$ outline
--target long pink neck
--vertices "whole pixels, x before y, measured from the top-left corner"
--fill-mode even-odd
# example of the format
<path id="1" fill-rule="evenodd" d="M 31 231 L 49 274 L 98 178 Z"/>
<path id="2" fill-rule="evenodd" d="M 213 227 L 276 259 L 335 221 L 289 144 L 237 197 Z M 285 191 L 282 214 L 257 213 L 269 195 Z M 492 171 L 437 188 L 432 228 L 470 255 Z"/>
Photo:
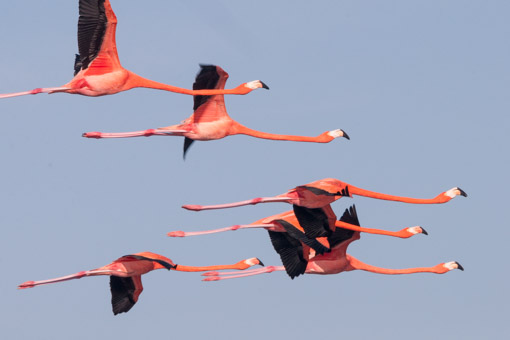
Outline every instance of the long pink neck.
<path id="1" fill-rule="evenodd" d="M 353 186 L 349 184 L 348 187 L 350 194 L 368 197 L 384 200 L 397 201 L 406 203 L 423 204 L 433 204 L 444 203 L 450 200 L 451 198 L 443 194 L 445 193 L 440 194 L 434 198 L 430 199 L 423 199 L 413 198 L 398 196 L 384 194 L 363 189 Z"/>
<path id="2" fill-rule="evenodd" d="M 289 141 L 304 142 L 311 142 L 324 143 L 329 142 L 333 138 L 324 138 L 324 134 L 320 135 L 316 137 L 298 136 L 292 135 L 284 135 L 268 133 L 254 130 L 248 128 L 236 122 L 233 126 L 231 130 L 231 134 L 243 134 L 262 139 L 277 140 Z"/>
<path id="3" fill-rule="evenodd" d="M 196 90 L 192 90 L 178 87 L 154 81 L 137 75 L 129 70 L 129 77 L 127 82 L 125 86 L 127 90 L 128 89 L 139 87 L 141 87 L 162 90 L 178 93 L 190 95 L 208 95 L 231 94 L 245 94 L 241 92 L 246 92 L 243 88 L 242 90 L 243 85 L 233 89 L 218 89 Z"/>
<path id="4" fill-rule="evenodd" d="M 441 274 L 446 272 L 445 268 L 441 264 L 431 267 L 422 267 L 402 269 L 390 269 L 382 268 L 366 264 L 347 254 L 347 258 L 352 268 L 352 269 L 368 271 L 374 273 L 392 275 L 404 274 L 421 273 L 425 272 Z"/>
<path id="5" fill-rule="evenodd" d="M 246 263 L 246 259 L 235 264 L 229 265 L 223 265 L 203 266 L 197 267 L 193 266 L 189 266 L 177 265 L 176 266 L 173 270 L 186 272 L 191 272 L 214 271 L 219 270 L 230 269 L 243 270 L 250 267 L 250 265 Z"/>
<path id="6" fill-rule="evenodd" d="M 378 229 L 361 227 L 354 225 L 341 221 L 335 221 L 335 226 L 340 228 L 352 230 L 362 232 L 373 234 L 385 235 L 389 236 L 400 237 L 409 236 L 404 233 L 403 234 L 403 230 L 395 232 Z"/>

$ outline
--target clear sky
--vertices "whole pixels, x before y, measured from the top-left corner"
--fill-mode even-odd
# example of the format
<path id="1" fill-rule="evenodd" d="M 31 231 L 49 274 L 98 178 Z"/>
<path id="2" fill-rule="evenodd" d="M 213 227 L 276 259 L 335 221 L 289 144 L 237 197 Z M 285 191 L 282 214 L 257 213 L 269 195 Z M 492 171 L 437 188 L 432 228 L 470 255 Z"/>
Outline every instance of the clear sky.
<path id="1" fill-rule="evenodd" d="M 178 123 L 192 113 L 192 97 L 147 89 L 137 89 L 111 96 L 95 98 L 61 94 L 18 97 L 0 100 L 1 151 L 0 214 L 0 259 L 1 271 L 0 336 L 4 339 L 163 339 L 308 339 L 312 338 L 381 339 L 501 339 L 509 337 L 508 211 L 510 47 L 509 3 L 505 1 L 127 1 L 111 0 L 118 19 L 117 44 L 122 66 L 151 79 L 190 89 L 200 62 L 221 65 L 230 75 L 227 88 L 259 78 L 272 88 L 225 99 L 230 116 L 252 129 L 285 134 L 314 135 L 341 127 L 352 137 L 323 144 L 264 141 L 241 135 L 192 145 L 185 163 L 182 159 L 183 138 L 163 137 L 90 141 L 80 136 L 85 131 L 118 132 L 160 127 Z M 175 240 L 164 235 L 171 230 L 201 230 L 245 223 L 291 209 L 287 204 L 270 204 L 198 213 L 180 209 L 181 204 L 214 204 L 279 194 L 295 186 L 330 176 L 357 186 L 385 193 L 428 198 L 457 185 L 470 194 L 443 205 L 420 206 L 362 198 L 342 199 L 332 205 L 338 215 L 355 202 L 362 226 L 395 230 L 420 224 L 430 233 L 405 240 L 366 234 L 349 248 L 351 254 L 370 264 L 392 268 L 428 266 L 457 259 L 467 270 L 435 275 L 384 276 L 365 272 L 353 272 L 327 276 L 305 275 L 292 280 L 281 272 L 219 282 L 201 282 L 200 274 L 158 271 L 143 276 L 144 291 L 130 313 L 112 316 L 108 277 L 89 278 L 18 291 L 15 286 L 25 281 L 47 279 L 101 266 L 125 254 L 144 251 L 160 253 L 183 265 L 227 264 L 256 255 L 268 265 L 281 265 L 264 230 L 249 230 Z M 79 1 L 0 1 L 0 93 L 62 85 L 72 78 Z"/>

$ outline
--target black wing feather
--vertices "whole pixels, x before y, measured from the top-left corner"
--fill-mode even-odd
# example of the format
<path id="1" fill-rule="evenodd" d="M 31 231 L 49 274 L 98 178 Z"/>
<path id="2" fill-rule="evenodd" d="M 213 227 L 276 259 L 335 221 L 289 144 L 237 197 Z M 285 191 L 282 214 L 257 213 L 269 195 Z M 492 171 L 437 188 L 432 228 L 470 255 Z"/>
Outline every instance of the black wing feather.
<path id="1" fill-rule="evenodd" d="M 328 238 L 330 243 L 330 247 L 333 247 L 353 237 L 353 236 L 356 231 L 351 230 L 338 227 L 336 227 L 335 231 Z M 353 225 L 360 226 L 355 206 L 354 205 L 347 209 L 346 209 L 344 213 L 340 219 L 340 221 L 348 223 Z"/>
<path id="2" fill-rule="evenodd" d="M 121 313 L 127 312 L 134 306 L 136 302 L 133 297 L 135 290 L 135 285 L 133 279 L 130 277 L 126 277 L 126 278 L 114 276 L 110 276 L 110 286 L 112 297 L 111 301 L 114 315 Z"/>
<path id="3" fill-rule="evenodd" d="M 347 186 L 340 191 L 338 191 L 335 193 L 329 192 L 325 190 L 319 188 L 308 186 L 300 186 L 296 188 L 304 188 L 317 195 L 334 196 L 339 196 L 350 197 L 350 194 Z"/>
<path id="4" fill-rule="evenodd" d="M 275 220 L 274 222 L 278 223 L 283 226 L 286 231 L 288 235 L 295 239 L 300 241 L 308 246 L 313 249 L 314 249 L 317 254 L 323 254 L 326 252 L 330 252 L 331 250 L 313 238 L 308 237 L 290 223 L 283 220 Z"/>
<path id="5" fill-rule="evenodd" d="M 79 0 L 79 7 L 78 34 L 78 46 L 82 69 L 87 69 L 89 65 L 98 54 L 101 48 L 107 24 L 107 19 L 104 6 L 104 0 Z M 77 63 L 75 63 L 75 70 L 76 72 Z"/>
<path id="6" fill-rule="evenodd" d="M 141 260 L 145 260 L 159 263 L 167 269 L 169 270 L 175 268 L 175 265 L 172 265 L 172 264 L 162 260 L 154 259 L 151 258 L 138 255 L 124 255 L 127 257 L 131 257 L 135 259 Z"/>
<path id="7" fill-rule="evenodd" d="M 291 278 L 291 279 L 305 273 L 308 261 L 303 258 L 303 249 L 301 243 L 297 240 L 293 238 L 286 233 L 278 232 L 268 231 L 273 247 L 279 255 L 287 273 Z"/>
<path id="8" fill-rule="evenodd" d="M 323 237 L 328 237 L 331 233 L 331 228 L 330 230 L 328 219 L 326 214 L 322 208 L 309 208 L 293 205 L 294 214 L 295 214 L 300 224 L 303 228 L 306 236 L 310 238 Z"/>
<path id="9" fill-rule="evenodd" d="M 201 64 L 200 66 L 201 68 L 195 79 L 193 86 L 193 90 L 214 89 L 217 85 L 220 77 L 218 73 L 215 65 L 205 65 Z M 194 95 L 194 105 L 193 109 L 194 111 L 208 100 L 211 96 L 198 95 Z"/>
<path id="10" fill-rule="evenodd" d="M 187 152 L 190 147 L 194 141 L 194 140 L 187 137 L 185 137 L 183 151 L 183 159 L 185 159 L 186 155 Z"/>

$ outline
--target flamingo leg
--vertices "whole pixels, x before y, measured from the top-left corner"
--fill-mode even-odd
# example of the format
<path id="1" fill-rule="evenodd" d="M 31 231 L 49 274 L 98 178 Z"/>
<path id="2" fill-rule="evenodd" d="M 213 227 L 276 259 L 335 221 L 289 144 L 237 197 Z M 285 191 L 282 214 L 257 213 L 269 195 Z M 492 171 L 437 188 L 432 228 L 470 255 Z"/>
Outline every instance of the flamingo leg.
<path id="1" fill-rule="evenodd" d="M 422 227 L 418 226 L 403 229 L 399 231 L 395 232 L 377 229 L 360 227 L 352 224 L 341 221 L 336 221 L 335 226 L 340 228 L 352 230 L 362 232 L 373 234 L 377 234 L 390 236 L 404 238 L 408 238 L 416 234 L 423 233 L 421 234 L 428 235 L 428 234 Z"/>
<path id="2" fill-rule="evenodd" d="M 408 274 L 417 273 L 431 273 L 442 274 L 455 269 L 464 270 L 462 266 L 457 262 L 453 261 L 439 264 L 435 266 L 431 267 L 421 267 L 401 269 L 390 269 L 378 267 L 366 264 L 355 258 L 347 254 L 347 258 L 350 264 L 351 268 L 350 270 L 361 270 L 368 271 L 374 273 L 390 275 Z"/>
<path id="3" fill-rule="evenodd" d="M 212 205 L 205 206 L 201 205 L 184 205 L 181 207 L 188 210 L 197 211 L 205 210 L 222 209 L 236 207 L 248 205 L 253 205 L 261 203 L 276 202 L 288 202 L 294 198 L 291 197 L 279 196 L 281 197 L 265 197 L 231 203 L 226 204 Z"/>
<path id="4" fill-rule="evenodd" d="M 282 266 L 270 266 L 262 268 L 248 271 L 241 274 L 229 275 L 228 273 L 210 273 L 212 274 L 206 273 L 202 274 L 209 277 L 204 278 L 202 281 L 215 281 L 229 279 L 244 277 L 262 274 L 266 273 L 270 273 L 274 271 L 285 271 L 285 268 Z M 213 274 L 218 274 L 214 276 Z"/>
<path id="5" fill-rule="evenodd" d="M 363 189 L 350 185 L 348 185 L 348 189 L 351 195 L 356 195 L 374 198 L 384 200 L 397 201 L 406 203 L 421 204 L 436 204 L 445 203 L 449 201 L 453 198 L 459 195 L 466 197 L 468 196 L 461 188 L 455 187 L 436 196 L 436 197 L 429 199 L 423 199 L 398 196 L 384 194 Z"/>
<path id="6" fill-rule="evenodd" d="M 155 135 L 160 136 L 183 136 L 184 133 L 189 132 L 188 130 L 180 129 L 150 129 L 146 130 L 137 131 L 129 132 L 113 133 L 91 132 L 82 133 L 82 137 L 99 139 L 102 138 L 118 138 L 141 137 L 147 137 Z"/>
<path id="7" fill-rule="evenodd" d="M 256 225 L 250 224 L 248 225 L 236 225 L 228 227 L 210 230 L 194 232 L 174 231 L 167 233 L 167 236 L 172 237 L 182 237 L 202 235 L 222 232 L 229 231 L 234 231 L 240 229 L 259 228 L 263 228 L 278 227 L 274 224 L 260 224 Z"/>
<path id="8" fill-rule="evenodd" d="M 103 270 L 93 269 L 95 270 L 83 271 L 74 274 L 60 277 L 52 279 L 37 281 L 27 281 L 19 285 L 18 289 L 32 288 L 39 285 L 49 284 L 59 282 L 75 279 L 79 279 L 86 276 L 105 275 L 115 275 L 117 272 L 113 270 Z"/>
<path id="9" fill-rule="evenodd" d="M 4 94 L 0 94 L 0 99 L 26 95 L 32 95 L 42 93 L 47 93 L 64 92 L 72 89 L 68 87 L 53 87 L 51 88 L 38 88 L 28 91 Z"/>

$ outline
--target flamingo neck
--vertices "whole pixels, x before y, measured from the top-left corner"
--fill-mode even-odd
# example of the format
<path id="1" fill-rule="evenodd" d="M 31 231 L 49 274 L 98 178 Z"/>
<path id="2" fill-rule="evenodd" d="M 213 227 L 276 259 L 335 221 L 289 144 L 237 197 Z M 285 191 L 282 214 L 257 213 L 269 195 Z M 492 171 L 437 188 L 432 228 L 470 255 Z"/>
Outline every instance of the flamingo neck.
<path id="1" fill-rule="evenodd" d="M 450 200 L 450 198 L 444 194 L 440 194 L 434 198 L 430 199 L 423 199 L 413 198 L 384 194 L 363 189 L 350 185 L 348 185 L 348 190 L 351 195 L 356 195 L 374 198 L 383 200 L 396 201 L 407 203 L 420 204 L 433 204 L 444 203 Z"/>
<path id="2" fill-rule="evenodd" d="M 251 136 L 256 138 L 272 140 L 280 140 L 302 142 L 312 142 L 325 143 L 330 141 L 332 139 L 323 138 L 323 134 L 319 136 L 315 137 L 300 136 L 275 134 L 258 131 L 250 129 L 236 122 L 232 127 L 231 134 L 242 134 Z"/>
<path id="3" fill-rule="evenodd" d="M 404 274 L 421 273 L 425 272 L 441 274 L 447 271 L 441 264 L 431 267 L 421 267 L 401 269 L 390 269 L 378 267 L 366 264 L 347 254 L 347 258 L 353 270 L 362 270 L 380 274 L 395 275 Z"/>

